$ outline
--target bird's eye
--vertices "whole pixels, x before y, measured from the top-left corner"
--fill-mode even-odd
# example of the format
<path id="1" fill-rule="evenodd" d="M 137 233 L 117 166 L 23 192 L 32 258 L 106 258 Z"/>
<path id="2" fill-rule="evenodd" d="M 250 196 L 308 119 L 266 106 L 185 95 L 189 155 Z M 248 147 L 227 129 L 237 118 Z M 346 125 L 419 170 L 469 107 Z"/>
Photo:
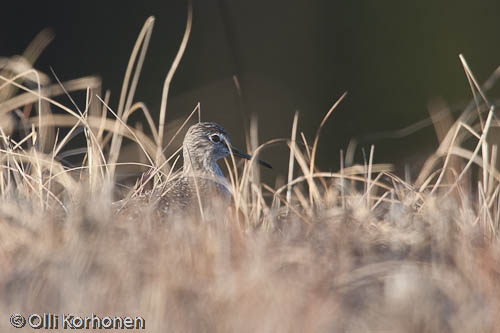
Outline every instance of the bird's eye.
<path id="1" fill-rule="evenodd" d="M 220 136 L 215 134 L 210 136 L 210 140 L 215 143 L 219 143 L 221 140 Z"/>

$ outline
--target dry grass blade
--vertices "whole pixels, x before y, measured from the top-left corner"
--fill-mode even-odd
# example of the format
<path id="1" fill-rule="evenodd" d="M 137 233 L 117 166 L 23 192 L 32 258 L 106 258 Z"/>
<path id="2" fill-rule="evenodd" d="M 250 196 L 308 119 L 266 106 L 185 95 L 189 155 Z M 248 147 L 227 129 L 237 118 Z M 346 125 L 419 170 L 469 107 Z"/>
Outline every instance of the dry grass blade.
<path id="1" fill-rule="evenodd" d="M 116 121 L 112 122 L 114 126 L 113 131 L 117 128 L 116 124 L 118 121 L 122 127 L 129 133 L 130 133 L 135 142 L 139 145 L 144 153 L 151 164 L 153 166 L 153 162 L 148 151 L 147 147 L 153 146 L 151 144 L 147 145 L 143 144 L 146 142 L 146 136 L 139 138 L 139 136 L 141 133 L 131 128 L 124 123 L 123 122 L 112 110 L 109 106 L 106 106 L 109 112 L 111 112 L 114 117 L 115 115 Z M 98 96 L 97 97 L 104 105 L 104 101 Z M 124 135 L 126 134 L 122 134 L 122 130 L 120 130 L 118 135 Z M 106 119 L 106 123 L 110 122 L 110 119 Z M 111 169 L 111 172 L 113 176 L 113 169 Z M 111 151 L 110 154 L 111 156 Z M 112 162 L 115 163 L 117 162 Z"/>
<path id="2" fill-rule="evenodd" d="M 459 58 L 464 68 L 471 90 L 472 91 L 478 114 L 480 121 L 481 127 L 484 128 L 483 120 L 480 113 L 480 108 L 479 104 L 480 104 L 477 100 L 475 91 L 477 90 L 479 93 L 484 102 L 487 106 L 488 108 L 492 107 L 482 90 L 469 67 L 465 59 L 462 54 L 461 55 L 460 53 Z"/>
<path id="3" fill-rule="evenodd" d="M 201 220 L 204 221 L 206 220 L 203 206 L 199 187 L 198 182 L 196 175 L 194 175 L 194 172 L 191 168 L 193 182 L 194 184 L 196 195 L 199 211 L 201 216 Z M 187 154 L 188 157 L 191 161 L 192 159 L 191 155 L 188 149 Z"/>
<path id="4" fill-rule="evenodd" d="M 37 101 L 39 96 L 29 91 L 28 92 L 15 96 L 1 103 L 0 104 L 0 114 L 10 112 L 25 105 L 28 105 Z M 85 77 L 77 79 L 71 80 L 63 83 L 66 91 L 71 92 L 87 89 L 89 87 L 92 89 L 98 88 L 101 84 L 99 79 L 95 77 Z M 64 89 L 59 84 L 55 84 L 50 86 L 42 88 L 40 92 L 43 96 L 50 97 L 55 97 L 65 93 Z M 5 80 L 5 84 L 12 82 L 4 77 L 0 76 L 0 79 Z"/>
<path id="5" fill-rule="evenodd" d="M 24 52 L 22 57 L 13 57 L 5 62 L 5 64 L 0 64 L 0 73 L 2 76 L 5 71 L 9 71 L 12 73 L 20 73 L 32 70 L 32 66 L 46 47 L 50 44 L 54 37 L 54 32 L 50 29 L 44 29 L 36 35 L 32 42 L 28 46 Z M 16 93 L 18 88 L 14 86 L 10 86 L 9 88 L 4 90 L 0 89 L 0 101 L 8 99 Z M 36 71 L 37 75 L 32 77 L 28 76 L 22 76 L 22 80 L 28 80 L 37 83 L 37 79 L 44 83 L 48 82 L 47 76 Z"/>
<path id="6" fill-rule="evenodd" d="M 491 108 L 484 126 L 484 131 L 481 136 L 478 143 L 475 148 L 472 154 L 471 158 L 467 163 L 455 181 L 451 186 L 446 195 L 450 194 L 455 187 L 467 171 L 473 162 L 474 159 L 477 155 L 482 146 L 482 142 L 485 140 L 489 130 L 494 113 L 493 112 L 493 108 Z M 444 175 L 444 171 L 448 162 L 449 163 L 449 154 L 446 158 L 445 165 L 435 185 L 431 191 L 431 194 L 435 192 L 442 179 Z"/>
<path id="7" fill-rule="evenodd" d="M 334 103 L 321 122 L 316 133 L 311 152 L 311 155 L 308 174 L 312 174 L 314 172 L 315 160 L 317 148 L 318 143 L 321 130 L 328 119 L 333 112 L 340 103 L 345 97 L 348 94 L 345 91 L 338 100 Z M 309 195 L 311 203 L 313 202 L 313 195 L 317 190 L 315 184 L 310 183 L 310 191 Z"/>
<path id="8" fill-rule="evenodd" d="M 148 46 L 154 24 L 154 17 L 149 17 L 146 21 L 137 39 L 131 54 L 123 82 L 117 113 L 117 118 L 122 118 L 123 112 L 127 111 L 132 103 L 138 81 Z M 121 143 L 121 136 L 117 134 L 120 133 L 119 123 L 117 121 L 116 126 L 112 132 L 113 133 L 110 151 L 109 161 L 114 165 L 118 159 Z M 129 88 L 130 76 L 132 72 L 139 50 L 141 52 L 135 68 L 134 76 Z M 113 166 L 110 173 L 114 175 L 115 170 Z"/>
<path id="9" fill-rule="evenodd" d="M 13 136 L 0 125 L 0 276 L 1 308 L 6 312 L 32 313 L 33 304 L 60 312 L 73 309 L 145 315 L 149 331 L 233 332 L 237 331 L 308 332 L 381 331 L 421 332 L 493 332 L 499 327 L 497 282 L 500 269 L 500 173 L 497 166 L 498 151 L 493 132 L 500 126 L 490 106 L 484 122 L 476 117 L 485 114 L 485 93 L 500 76 L 500 68 L 480 87 L 461 56 L 475 99 L 452 125 L 444 107 L 430 107 L 440 146 L 423 168 L 416 183 L 392 173 L 392 164 L 376 164 L 373 144 L 363 164 L 354 164 L 355 141 L 351 141 L 345 155 L 341 151 L 339 173 L 321 172 L 316 160 L 320 131 L 345 94 L 332 106 L 319 126 L 311 148 L 301 132 L 302 144 L 297 142 L 298 112 L 294 117 L 289 139 L 273 139 L 259 145 L 256 119 L 252 119 L 248 150 L 254 156 L 240 169 L 232 156 L 225 161 L 229 180 L 195 174 L 192 164 L 180 173 L 175 167 L 180 158 L 180 148 L 167 158 L 163 147 L 167 92 L 188 40 L 193 12 L 190 1 L 185 37 L 163 86 L 162 113 L 157 131 L 146 104 L 132 101 L 154 21 L 147 20 L 130 58 L 117 113 L 109 107 L 109 91 L 104 100 L 92 89 L 101 83 L 88 78 L 44 87 L 43 77 L 34 69 L 8 72 L 1 58 L 0 91 L 16 90 L 19 94 L 1 102 L 0 113 L 16 112 L 22 119 L 22 131 Z M 277 180 L 274 188 L 262 182 L 254 163 L 261 150 L 277 143 L 290 148 L 288 174 Z M 191 191 L 193 214 L 186 208 L 178 215 L 160 207 L 178 177 L 194 177 Z M 135 165 L 148 169 L 133 188 L 127 183 L 108 188 L 119 165 Z M 65 91 L 87 90 L 85 105 L 64 106 L 52 98 Z M 228 187 L 234 201 L 220 200 L 217 195 L 206 197 L 204 179 Z M 127 139 L 139 155 L 139 162 L 114 163 Z M 143 112 L 153 135 L 147 136 L 141 126 L 133 128 L 126 123 L 134 112 Z M 71 168 L 59 161 L 78 154 L 83 154 Z M 392 133 L 400 135 L 421 127 L 427 120 Z M 174 135 L 174 139 L 196 112 L 200 115 L 199 103 Z M 38 89 L 31 89 L 22 84 L 25 79 L 37 83 Z M 48 136 L 54 136 L 49 149 L 40 143 Z M 0 321 L 0 331 L 10 331 L 9 323 Z M 144 191 L 145 185 L 154 179 L 153 191 Z M 173 121 L 167 128 L 176 128 L 183 121 Z M 79 138 L 82 146 L 70 147 Z M 113 195 L 125 199 L 113 203 Z M 140 194 L 139 200 L 128 200 Z"/>
<path id="10" fill-rule="evenodd" d="M 334 103 L 321 122 L 316 133 L 311 153 L 311 157 L 309 171 L 311 173 L 314 171 L 315 159 L 317 148 L 318 143 L 321 130 L 328 119 L 333 112 L 340 103 L 346 96 L 348 92 L 344 92 L 340 98 Z"/>
<path id="11" fill-rule="evenodd" d="M 185 32 L 181 44 L 168 73 L 164 82 L 162 94 L 162 98 L 161 102 L 159 120 L 159 130 L 158 128 L 159 139 L 155 162 L 156 162 L 156 165 L 160 164 L 159 161 L 162 155 L 162 148 L 164 132 L 167 103 L 168 96 L 171 82 L 178 66 L 185 51 L 190 34 L 192 25 L 192 0 L 188 0 L 188 9 L 187 22 Z"/>
<path id="12" fill-rule="evenodd" d="M 198 113 L 198 122 L 200 122 L 200 115 L 201 113 L 200 104 L 199 102 L 195 108 L 186 119 L 178 129 L 167 144 L 166 144 L 164 149 L 163 147 L 162 153 L 162 155 L 179 134 L 189 121 L 195 113 Z M 160 141 L 159 137 L 158 135 L 158 140 Z"/>
<path id="13" fill-rule="evenodd" d="M 298 116 L 298 112 L 296 112 L 293 119 L 292 131 L 290 145 L 290 154 L 289 156 L 288 175 L 287 181 L 289 185 L 293 179 L 294 165 L 294 155 L 295 155 L 294 151 L 296 148 L 296 136 L 297 130 Z M 291 184 L 287 189 L 286 200 L 287 202 L 291 202 L 291 193 L 292 189 Z"/>

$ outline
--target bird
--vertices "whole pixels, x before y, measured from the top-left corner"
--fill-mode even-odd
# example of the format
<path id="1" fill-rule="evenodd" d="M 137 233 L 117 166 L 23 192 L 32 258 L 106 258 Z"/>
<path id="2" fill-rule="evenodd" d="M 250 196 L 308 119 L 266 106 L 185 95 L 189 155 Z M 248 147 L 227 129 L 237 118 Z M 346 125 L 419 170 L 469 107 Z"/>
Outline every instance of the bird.
<path id="1" fill-rule="evenodd" d="M 252 156 L 232 146 L 230 139 L 224 127 L 214 122 L 199 122 L 189 128 L 184 138 L 182 148 L 183 166 L 179 177 L 168 181 L 157 189 L 141 195 L 143 201 L 147 196 L 150 202 L 155 202 L 162 213 L 181 213 L 186 212 L 191 208 L 199 208 L 199 204 L 206 205 L 214 202 L 215 198 L 225 201 L 230 200 L 229 184 L 217 162 L 226 157 L 233 156 L 250 160 Z M 270 164 L 259 159 L 255 159 L 259 164 L 272 169 Z"/>

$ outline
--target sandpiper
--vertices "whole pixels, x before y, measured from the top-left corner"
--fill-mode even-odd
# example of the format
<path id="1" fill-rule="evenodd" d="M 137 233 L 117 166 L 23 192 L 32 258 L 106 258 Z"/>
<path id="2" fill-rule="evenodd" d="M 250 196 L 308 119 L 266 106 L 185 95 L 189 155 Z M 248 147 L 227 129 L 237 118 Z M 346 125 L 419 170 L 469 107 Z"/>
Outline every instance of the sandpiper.
<path id="1" fill-rule="evenodd" d="M 203 206 L 212 201 L 216 198 L 226 200 L 230 198 L 229 185 L 216 161 L 232 155 L 249 160 L 252 158 L 249 154 L 242 152 L 231 145 L 230 140 L 225 130 L 221 125 L 211 122 L 201 122 L 189 127 L 183 142 L 183 168 L 180 176 L 168 182 L 152 193 L 147 193 L 141 197 L 149 196 L 149 201 L 156 201 L 162 213 L 183 212 L 190 207 L 197 207 L 200 202 Z M 269 163 L 256 159 L 257 163 L 272 169 Z"/>

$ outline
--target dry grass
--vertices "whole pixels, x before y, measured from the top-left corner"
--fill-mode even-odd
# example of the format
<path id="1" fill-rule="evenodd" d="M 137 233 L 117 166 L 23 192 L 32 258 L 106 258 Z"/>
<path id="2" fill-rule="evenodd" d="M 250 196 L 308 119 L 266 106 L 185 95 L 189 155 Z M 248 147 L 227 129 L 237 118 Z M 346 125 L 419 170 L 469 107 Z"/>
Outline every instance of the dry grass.
<path id="1" fill-rule="evenodd" d="M 46 76 L 30 67 L 30 57 L 0 58 L 0 168 L 0 249 L 1 331 L 12 329 L 6 318 L 12 313 L 61 313 L 144 316 L 148 331 L 157 332 L 347 332 L 379 331 L 408 332 L 491 332 L 500 330 L 500 248 L 499 240 L 500 190 L 496 143 L 488 134 L 500 125 L 486 94 L 496 80 L 497 72 L 482 86 L 477 83 L 464 58 L 460 57 L 475 98 L 455 122 L 442 110 L 432 110 L 449 121 L 436 122 L 440 145 L 435 154 L 428 159 L 415 182 L 404 181 L 391 173 L 391 165 L 373 165 L 373 147 L 365 165 L 341 165 L 338 173 L 319 172 L 314 164 L 321 127 L 338 103 L 328 112 L 310 146 L 302 133 L 297 141 L 298 115 L 294 119 L 291 138 L 256 145 L 256 129 L 251 130 L 254 154 L 272 144 L 288 144 L 290 151 L 288 182 L 277 189 L 261 183 L 254 163 L 247 163 L 239 171 L 234 160 L 226 161 L 234 199 L 231 207 L 208 210 L 203 221 L 198 218 L 160 218 L 151 207 L 137 207 L 136 214 L 116 218 L 112 204 L 118 167 L 127 166 L 151 171 L 142 179 L 157 187 L 172 177 L 177 154 L 164 156 L 165 101 L 171 79 L 189 36 L 190 21 L 179 54 L 166 80 L 158 130 L 145 104 L 132 102 L 154 21 L 148 18 L 131 55 L 117 112 L 108 106 L 109 94 L 100 97 L 100 82 L 95 78 L 85 78 L 51 86 Z M 82 129 L 85 142 L 81 167 L 68 168 L 59 161 L 76 133 Z M 58 95 L 79 90 L 87 92 L 85 105 L 68 107 L 54 99 Z M 127 122 L 131 113 L 142 110 L 150 129 L 132 128 Z M 31 55 L 40 53 L 52 35 L 48 34 L 29 48 Z M 120 156 L 139 151 L 134 162 L 120 162 Z M 118 191 L 126 198 L 134 197 L 142 188 Z M 474 141 L 474 150 L 464 147 Z"/>

